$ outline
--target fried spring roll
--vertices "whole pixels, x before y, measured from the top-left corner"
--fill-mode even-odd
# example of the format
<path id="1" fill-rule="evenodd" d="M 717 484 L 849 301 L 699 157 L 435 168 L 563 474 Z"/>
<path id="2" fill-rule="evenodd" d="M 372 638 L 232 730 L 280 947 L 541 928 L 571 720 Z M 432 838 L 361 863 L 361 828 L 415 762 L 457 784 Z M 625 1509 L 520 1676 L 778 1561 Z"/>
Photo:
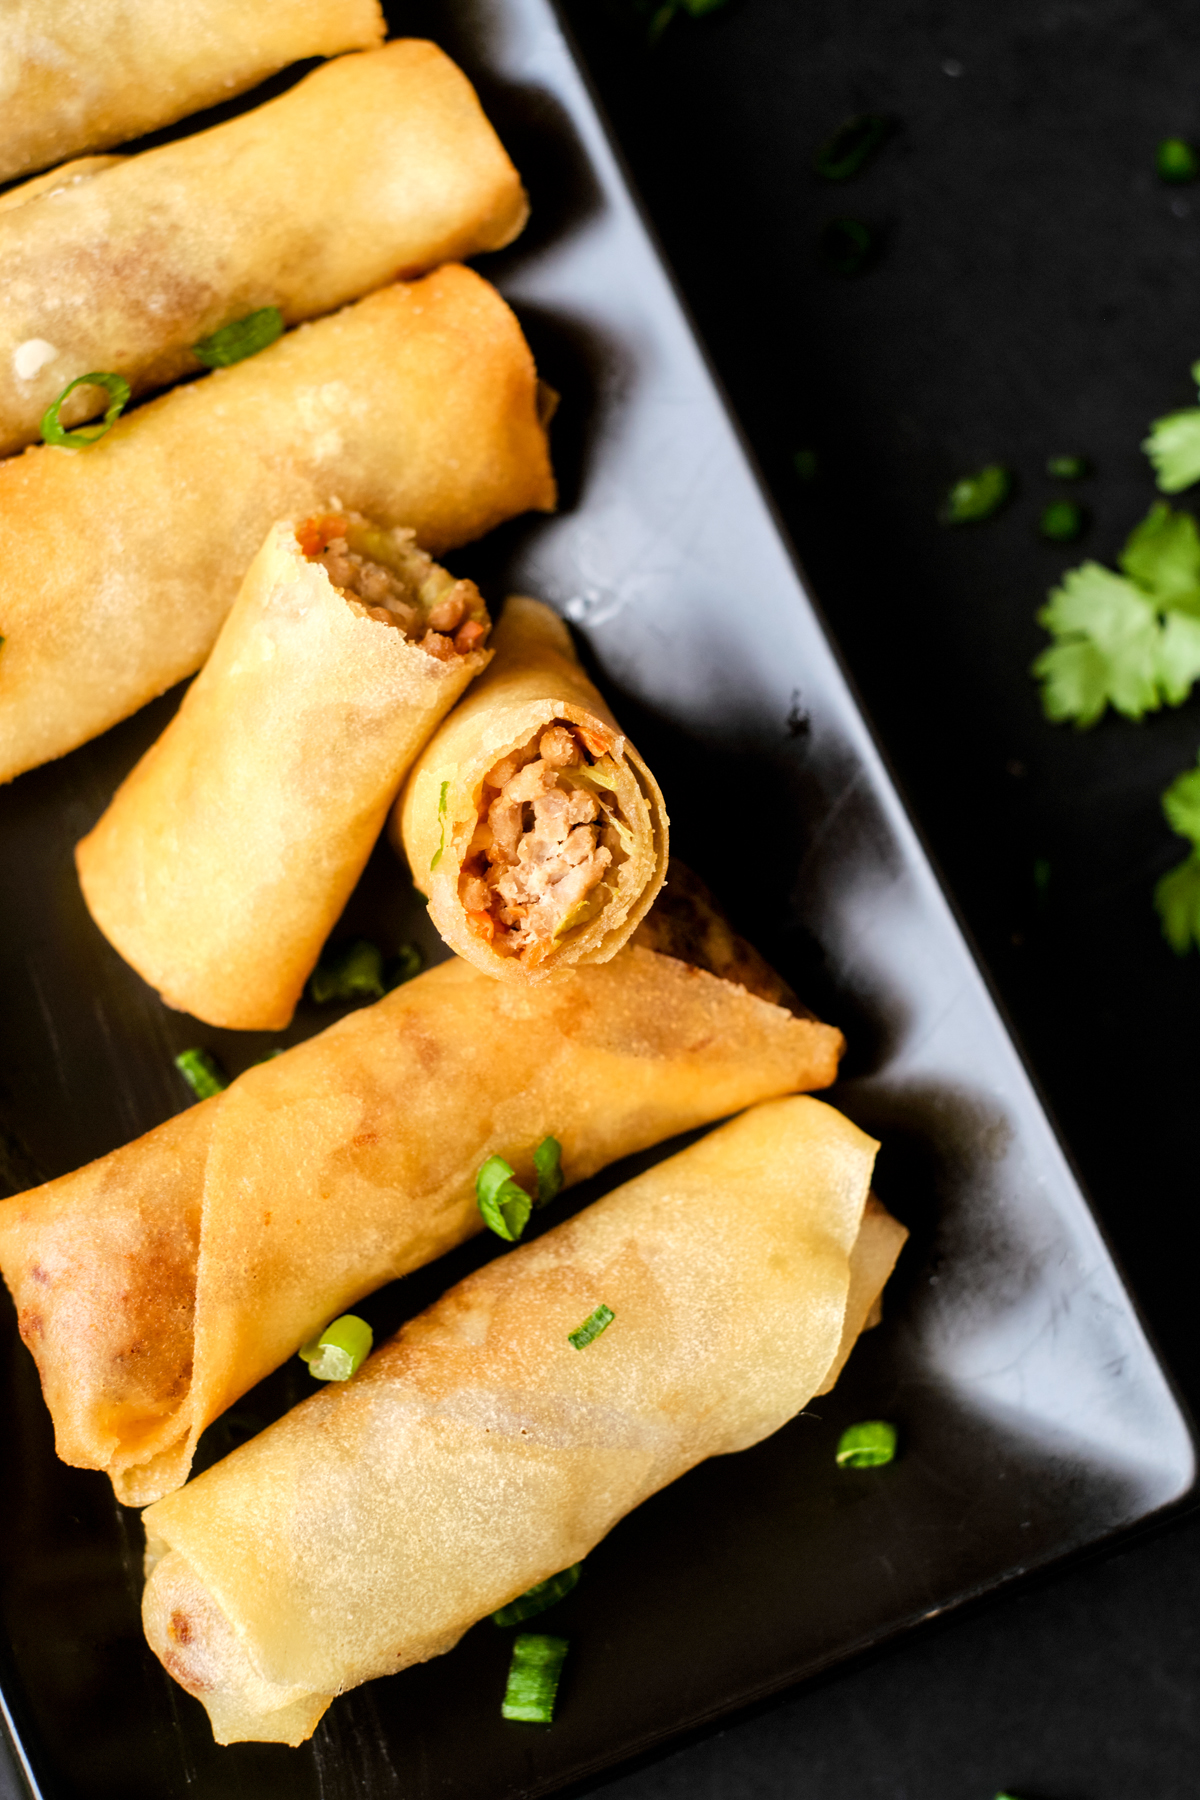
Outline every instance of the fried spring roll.
<path id="1" fill-rule="evenodd" d="M 489 283 L 457 264 L 415 282 L 395 285 L 327 319 L 300 327 L 257 356 L 168 393 L 133 412 L 87 450 L 38 447 L 0 465 L 0 767 L 0 781 L 71 750 L 200 667 L 250 565 L 273 521 L 347 508 L 388 527 L 410 526 L 422 548 L 435 556 L 527 508 L 553 509 L 554 489 L 532 358 L 513 315 Z"/>
<path id="2" fill-rule="evenodd" d="M 348 1382 L 319 1393 L 145 1516 L 148 1578 L 142 1609 L 148 1641 L 168 1671 L 207 1707 L 217 1741 L 303 1742 L 337 1693 L 449 1650 L 471 1624 L 581 1558 L 628 1512 L 704 1459 L 750 1447 L 788 1422 L 827 1382 L 848 1331 L 856 1337 L 866 1315 L 849 1305 L 856 1261 L 869 1262 L 876 1298 L 906 1235 L 879 1207 L 865 1218 L 875 1143 L 829 1106 L 794 1097 L 759 1107 L 622 1187 L 532 1244 L 492 1261 L 407 1325 Z M 603 1332 L 580 1350 L 570 1336 L 602 1304 L 614 1315 Z"/>
<path id="3" fill-rule="evenodd" d="M 551 608 L 526 597 L 510 597 L 495 632 L 493 666 L 436 733 L 416 763 L 393 815 L 392 829 L 443 938 L 457 953 L 499 979 L 532 983 L 571 966 L 605 961 L 625 944 L 653 903 L 666 875 L 669 819 L 655 779 L 578 663 L 567 628 Z"/>
<path id="4" fill-rule="evenodd" d="M 272 0 L 270 5 L 247 6 L 244 0 L 104 0 L 104 4 L 81 5 L 78 0 L 7 0 L 0 14 L 0 181 L 86 150 L 123 142 L 248 89 L 294 60 L 375 46 L 384 39 L 385 25 L 377 0 Z"/>
<path id="5" fill-rule="evenodd" d="M 186 1480 L 197 1437 L 208 1423 L 329 1320 L 375 1288 L 441 1254 L 482 1227 L 473 1180 L 487 1156 L 500 1153 L 531 1189 L 533 1150 L 547 1134 L 560 1140 L 566 1181 L 580 1180 L 612 1160 L 772 1095 L 827 1085 L 835 1078 L 842 1034 L 679 961 L 632 947 L 604 966 L 564 971 L 560 982 L 529 989 L 498 984 L 461 960 L 444 963 L 301 1045 L 244 1073 L 226 1091 L 74 1174 L 0 1204 L 0 1267 L 16 1300 L 23 1338 L 36 1358 L 63 1461 L 107 1470 L 121 1499 L 143 1505 Z"/>
<path id="6" fill-rule="evenodd" d="M 136 395 L 200 370 L 192 345 L 262 307 L 277 306 L 288 326 L 319 315 L 397 279 L 507 244 L 520 230 L 529 211 L 520 181 L 462 72 L 433 43 L 403 39 L 368 54 L 343 57 L 318 69 L 282 96 L 210 130 L 127 159 L 92 158 L 40 178 L 9 195 L 0 228 L 0 455 L 37 440 L 43 413 L 70 381 L 93 371 L 119 371 Z M 109 397 L 94 385 L 71 394 L 58 416 L 69 427 L 104 410 Z"/>
<path id="7" fill-rule="evenodd" d="M 127 778 L 95 828 L 76 848 L 77 868 L 88 909 L 109 940 L 166 1002 L 216 1026 L 280 1030 L 289 1023 L 307 977 L 366 862 L 406 770 L 438 721 L 487 662 L 488 615 L 474 583 L 456 580 L 413 545 L 410 531 L 383 532 L 357 516 L 327 515 L 295 526 L 277 523 L 251 566 L 211 656 L 166 730 Z"/>

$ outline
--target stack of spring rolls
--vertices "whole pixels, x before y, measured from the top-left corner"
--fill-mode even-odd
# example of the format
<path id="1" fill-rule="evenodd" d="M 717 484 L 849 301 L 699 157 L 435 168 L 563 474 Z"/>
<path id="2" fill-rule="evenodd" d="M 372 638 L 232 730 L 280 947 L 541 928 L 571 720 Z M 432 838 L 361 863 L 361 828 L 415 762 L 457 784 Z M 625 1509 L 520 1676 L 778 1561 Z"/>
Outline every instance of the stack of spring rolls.
<path id="1" fill-rule="evenodd" d="M 123 1503 L 147 1507 L 146 1637 L 167 1670 L 207 1706 L 218 1741 L 303 1742 L 337 1693 L 450 1649 L 472 1622 L 584 1556 L 623 1514 L 703 1459 L 759 1442 L 831 1385 L 878 1302 L 905 1235 L 869 1192 L 876 1144 L 830 1107 L 803 1096 L 834 1081 L 843 1044 L 727 925 L 698 880 L 669 859 L 668 814 L 657 780 L 578 661 L 566 626 L 536 598 L 510 596 L 494 628 L 484 595 L 436 559 L 519 512 L 554 507 L 546 394 L 514 315 L 463 258 L 510 243 L 529 210 L 520 180 L 462 73 L 431 43 L 381 40 L 375 0 L 279 0 L 266 19 L 221 0 L 93 10 L 45 0 L 0 20 L 0 178 L 76 157 L 0 196 L 0 780 L 69 752 L 198 669 L 175 716 L 77 848 L 78 879 L 96 926 L 167 1004 L 223 1028 L 284 1028 L 385 823 L 453 956 L 130 1144 L 0 1206 L 0 1259 L 66 1462 L 106 1473 Z M 547 1145 L 569 1187 L 633 1152 L 725 1118 L 710 1136 L 479 1270 L 364 1363 L 194 1482 L 187 1481 L 200 1433 L 235 1401 L 359 1301 L 491 1224 L 482 1177 L 495 1167 L 539 1198 Z M 336 56 L 268 103 L 148 152 L 96 154 L 313 54 Z"/>

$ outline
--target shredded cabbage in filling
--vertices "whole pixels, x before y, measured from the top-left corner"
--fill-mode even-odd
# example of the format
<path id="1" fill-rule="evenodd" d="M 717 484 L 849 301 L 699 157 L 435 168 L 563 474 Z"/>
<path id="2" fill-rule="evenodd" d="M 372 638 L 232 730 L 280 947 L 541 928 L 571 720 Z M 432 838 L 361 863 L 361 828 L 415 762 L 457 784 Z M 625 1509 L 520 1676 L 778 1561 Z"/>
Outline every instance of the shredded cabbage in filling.
<path id="1" fill-rule="evenodd" d="M 438 660 L 449 661 L 482 646 L 490 630 L 481 598 L 473 581 L 456 579 L 417 547 L 413 530 L 383 532 L 358 519 L 332 514 L 305 521 L 295 532 L 305 558 L 324 567 L 332 584 L 351 602 L 376 621 L 399 629 L 407 639 Z"/>
<path id="2" fill-rule="evenodd" d="M 535 964 L 543 960 L 567 932 L 594 919 L 612 893 L 608 880 L 627 855 L 633 837 L 621 816 L 616 795 L 604 778 L 616 772 L 606 753 L 610 746 L 583 729 L 560 720 L 542 729 L 536 741 L 504 758 L 486 775 L 481 814 L 464 862 L 459 892 L 472 928 L 501 952 Z"/>

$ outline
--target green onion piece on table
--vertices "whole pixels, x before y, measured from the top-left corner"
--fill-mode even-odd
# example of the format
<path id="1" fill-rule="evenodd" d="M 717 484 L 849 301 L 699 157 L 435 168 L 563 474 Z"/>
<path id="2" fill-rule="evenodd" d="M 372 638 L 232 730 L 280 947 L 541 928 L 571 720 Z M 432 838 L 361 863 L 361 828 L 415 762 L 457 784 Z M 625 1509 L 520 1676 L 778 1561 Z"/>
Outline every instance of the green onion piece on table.
<path id="1" fill-rule="evenodd" d="M 506 1690 L 501 1710 L 504 1719 L 547 1724 L 552 1722 L 556 1694 L 568 1646 L 567 1639 L 540 1634 L 522 1633 L 514 1640 Z"/>
<path id="2" fill-rule="evenodd" d="M 561 1146 L 558 1140 L 552 1136 L 547 1136 L 533 1151 L 533 1160 L 537 1176 L 536 1207 L 541 1208 L 554 1199 L 561 1190 L 563 1183 L 561 1164 Z"/>
<path id="3" fill-rule="evenodd" d="M 364 999 L 375 1000 L 384 996 L 383 957 L 378 946 L 367 940 L 359 939 L 331 947 L 327 946 L 309 981 L 309 996 L 317 1004 Z"/>
<path id="4" fill-rule="evenodd" d="M 493 1622 L 500 1627 L 511 1627 L 543 1612 L 570 1593 L 579 1581 L 582 1565 L 578 1563 L 536 1584 L 492 1615 Z"/>
<path id="5" fill-rule="evenodd" d="M 230 366 L 257 354 L 282 336 L 284 329 L 283 315 L 276 306 L 267 306 L 220 328 L 208 337 L 193 345 L 192 352 L 205 367 L 212 369 Z"/>
<path id="6" fill-rule="evenodd" d="M 1051 478 L 1063 480 L 1077 480 L 1085 478 L 1090 472 L 1089 464 L 1083 456 L 1062 454 L 1049 457 L 1046 464 L 1046 472 Z"/>
<path id="7" fill-rule="evenodd" d="M 1085 521 L 1083 511 L 1076 503 L 1068 501 L 1051 502 L 1043 511 L 1039 523 L 1040 534 L 1051 542 L 1069 542 L 1077 538 L 1083 530 Z"/>
<path id="8" fill-rule="evenodd" d="M 1008 501 L 1012 488 L 1011 472 L 1001 464 L 992 464 L 957 480 L 948 491 L 940 515 L 942 522 L 951 525 L 979 522 L 992 517 Z"/>
<path id="9" fill-rule="evenodd" d="M 514 1242 L 520 1238 L 528 1221 L 533 1205 L 531 1197 L 515 1180 L 515 1171 L 501 1156 L 494 1155 L 487 1159 L 478 1172 L 475 1185 L 477 1202 L 480 1212 L 489 1228 L 504 1240 Z"/>
<path id="10" fill-rule="evenodd" d="M 863 272 L 871 261 L 876 247 L 874 236 L 868 227 L 859 220 L 842 218 L 829 221 L 822 230 L 819 240 L 821 256 L 829 268 L 838 275 L 849 277 Z"/>
<path id="11" fill-rule="evenodd" d="M 839 1467 L 862 1468 L 882 1466 L 891 1462 L 896 1454 L 897 1436 L 896 1428 L 887 1421 L 864 1421 L 847 1428 L 840 1437 L 836 1453 L 836 1461 Z"/>
<path id="12" fill-rule="evenodd" d="M 1160 141 L 1156 154 L 1156 171 L 1161 181 L 1171 184 L 1183 184 L 1193 182 L 1200 173 L 1200 156 L 1192 145 L 1181 138 L 1174 137 Z"/>
<path id="13" fill-rule="evenodd" d="M 388 993 L 422 972 L 424 965 L 424 958 L 418 946 L 412 943 L 405 943 L 400 945 L 395 954 L 385 962 L 383 973 L 383 986 Z"/>
<path id="14" fill-rule="evenodd" d="M 226 1089 L 229 1083 L 213 1056 L 205 1049 L 197 1047 L 183 1051 L 174 1058 L 174 1063 L 197 1099 L 202 1100 L 212 1097 Z"/>
<path id="15" fill-rule="evenodd" d="M 448 791 L 450 784 L 448 780 L 441 783 L 439 802 L 437 811 L 441 826 L 439 846 L 431 859 L 430 866 L 431 872 L 438 867 L 445 849 L 445 822 Z"/>
<path id="16" fill-rule="evenodd" d="M 372 1327 L 356 1315 L 343 1315 L 332 1322 L 320 1333 L 301 1346 L 298 1354 L 309 1366 L 309 1373 L 319 1380 L 346 1381 L 355 1373 L 369 1354 L 373 1341 Z"/>
<path id="17" fill-rule="evenodd" d="M 888 121 L 879 115 L 865 114 L 846 119 L 817 152 L 813 164 L 815 172 L 827 180 L 839 181 L 847 179 L 858 173 L 873 156 L 887 135 Z"/>
<path id="18" fill-rule="evenodd" d="M 75 379 L 60 393 L 43 415 L 40 434 L 46 444 L 59 447 L 86 448 L 100 439 L 110 430 L 131 398 L 131 390 L 126 380 L 118 374 L 107 372 L 92 372 Z M 79 387 L 100 386 L 110 395 L 110 404 L 100 422 L 71 429 L 62 426 L 59 417 L 60 408 L 69 395 Z"/>
<path id="19" fill-rule="evenodd" d="M 578 1328 L 568 1334 L 569 1341 L 578 1350 L 582 1350 L 603 1332 L 614 1319 L 615 1313 L 603 1302 Z"/>

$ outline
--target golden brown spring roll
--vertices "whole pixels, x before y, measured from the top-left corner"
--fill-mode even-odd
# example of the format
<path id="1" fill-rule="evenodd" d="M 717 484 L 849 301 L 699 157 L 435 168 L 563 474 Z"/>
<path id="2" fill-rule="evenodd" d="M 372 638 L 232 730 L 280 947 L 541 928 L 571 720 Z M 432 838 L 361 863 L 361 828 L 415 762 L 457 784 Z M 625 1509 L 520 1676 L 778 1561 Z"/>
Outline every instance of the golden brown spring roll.
<path id="1" fill-rule="evenodd" d="M 103 0 L 102 4 L 80 4 L 78 0 L 7 0 L 0 12 L 0 181 L 78 153 L 130 139 L 244 91 L 293 61 L 371 47 L 384 39 L 385 27 L 378 0 L 271 0 L 270 5 L 247 5 L 244 0 Z"/>
<path id="2" fill-rule="evenodd" d="M 92 158 L 39 178 L 8 196 L 0 231 L 0 455 L 38 439 L 43 412 L 71 381 L 94 370 L 119 372 L 137 395 L 200 369 L 192 345 L 260 308 L 276 306 L 288 325 L 325 313 L 396 279 L 502 246 L 518 234 L 528 210 L 521 183 L 462 72 L 431 42 L 405 40 L 326 64 L 274 101 L 209 130 L 130 158 Z M 69 427 L 104 410 L 110 397 L 92 385 L 71 394 L 58 416 Z"/>
<path id="3" fill-rule="evenodd" d="M 573 966 L 604 962 L 626 943 L 653 903 L 666 875 L 669 825 L 662 795 L 653 776 L 578 663 L 566 625 L 549 607 L 531 598 L 509 598 L 494 637 L 495 658 L 487 673 L 442 725 L 415 764 L 393 815 L 392 830 L 443 938 L 457 953 L 499 979 L 529 984 Z"/>
<path id="4" fill-rule="evenodd" d="M 502 1154 L 530 1187 L 533 1149 L 548 1134 L 560 1140 L 566 1181 L 578 1181 L 616 1158 L 775 1094 L 828 1085 L 835 1077 L 842 1035 L 679 961 L 631 947 L 603 966 L 564 971 L 560 981 L 532 989 L 498 984 L 458 959 L 440 965 L 298 1047 L 248 1071 L 221 1094 L 74 1174 L 0 1204 L 0 1267 L 17 1303 L 22 1334 L 37 1361 L 63 1461 L 108 1470 L 120 1498 L 140 1505 L 184 1481 L 200 1430 L 329 1319 L 387 1281 L 432 1259 L 481 1228 L 473 1180 L 489 1154 Z"/>
<path id="5" fill-rule="evenodd" d="M 166 1002 L 214 1025 L 245 1029 L 281 1029 L 288 1024 L 307 979 L 367 860 L 406 770 L 438 722 L 487 661 L 488 615 L 474 582 L 458 581 L 414 546 L 410 530 L 381 531 L 357 516 L 325 515 L 296 525 L 277 523 L 251 566 L 214 650 L 165 732 L 133 770 L 75 856 L 85 900 L 100 930 Z"/>
<path id="6" fill-rule="evenodd" d="M 138 409 L 87 450 L 39 447 L 0 464 L 0 774 L 2 781 L 85 742 L 198 668 L 208 653 L 249 564 L 274 520 L 348 508 L 383 525 L 412 527 L 422 548 L 435 556 L 527 508 L 553 509 L 554 489 L 533 361 L 515 318 L 491 286 L 461 265 L 449 265 L 416 283 L 395 285 L 327 319 L 300 327 L 255 357 L 179 388 Z"/>
<path id="7" fill-rule="evenodd" d="M 525 1247 L 495 1259 L 406 1326 L 348 1382 L 318 1393 L 214 1468 L 145 1513 L 148 1579 L 142 1610 L 148 1640 L 168 1671 L 207 1707 L 217 1741 L 303 1742 L 337 1693 L 449 1650 L 471 1624 L 582 1557 L 628 1512 L 707 1457 L 743 1450 L 783 1426 L 821 1389 L 840 1352 L 876 1144 L 828 1105 L 793 1097 L 755 1108 Z M 884 1214 L 869 1229 L 887 1244 L 873 1275 L 881 1288 L 906 1234 Z M 581 1350 L 570 1335 L 603 1304 L 612 1321 Z"/>

